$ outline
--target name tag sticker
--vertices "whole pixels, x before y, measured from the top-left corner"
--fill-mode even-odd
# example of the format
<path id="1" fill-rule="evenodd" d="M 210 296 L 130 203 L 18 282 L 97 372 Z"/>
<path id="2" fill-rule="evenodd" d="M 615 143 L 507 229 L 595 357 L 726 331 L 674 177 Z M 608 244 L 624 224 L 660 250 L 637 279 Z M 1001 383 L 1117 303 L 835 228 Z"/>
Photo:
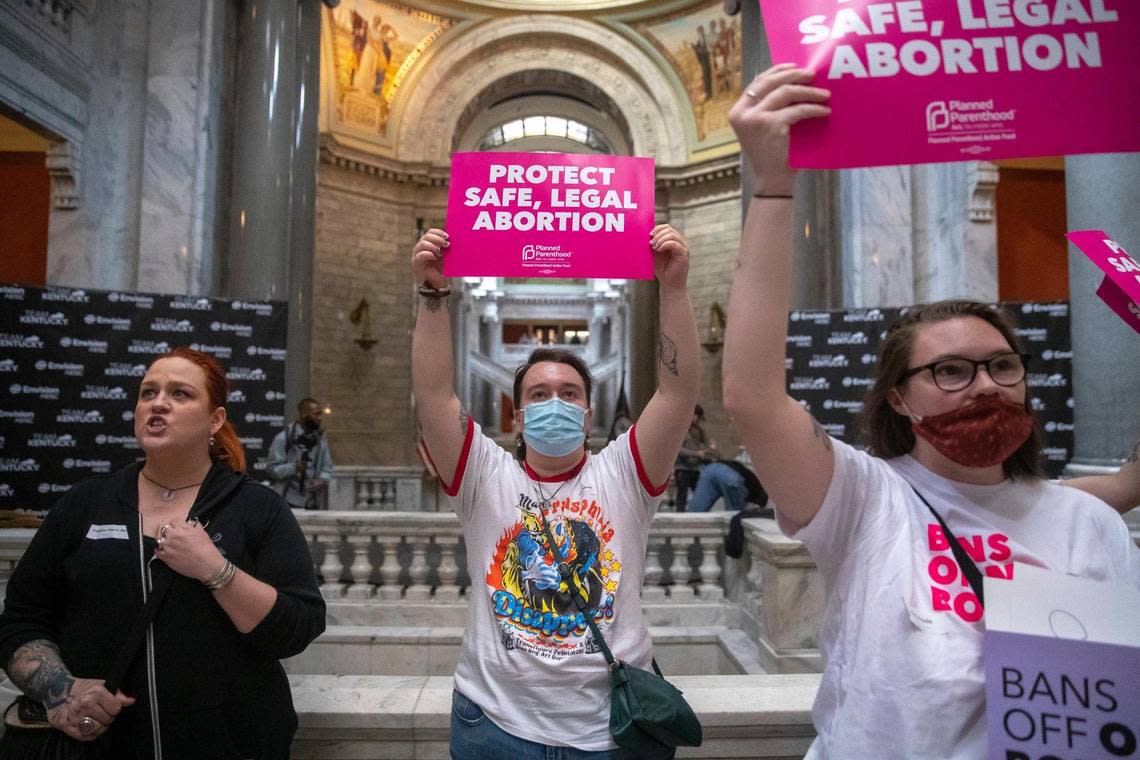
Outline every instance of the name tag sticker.
<path id="1" fill-rule="evenodd" d="M 130 540 L 126 525 L 117 525 L 113 524 L 105 525 L 92 524 L 85 538 L 96 540 L 107 539 L 111 539 Z"/>

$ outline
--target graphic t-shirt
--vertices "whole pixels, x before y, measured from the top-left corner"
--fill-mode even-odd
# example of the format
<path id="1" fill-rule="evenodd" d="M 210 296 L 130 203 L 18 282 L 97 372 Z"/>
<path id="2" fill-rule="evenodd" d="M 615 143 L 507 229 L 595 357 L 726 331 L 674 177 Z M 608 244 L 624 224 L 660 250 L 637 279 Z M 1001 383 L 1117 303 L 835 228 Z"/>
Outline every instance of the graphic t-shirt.
<path id="1" fill-rule="evenodd" d="M 454 685 L 481 708 L 494 723 L 512 735 L 540 743 L 596 751 L 615 748 L 609 730 L 609 673 L 602 653 L 571 595 L 576 594 L 586 602 L 614 657 L 646 670 L 651 667 L 651 644 L 639 604 L 649 527 L 664 489 L 648 483 L 636 447 L 636 426 L 595 455 L 586 455 L 578 467 L 555 479 L 543 480 L 486 436 L 471 421 L 454 481 L 446 491 L 463 527 L 471 586 L 468 595 L 468 615 Z M 571 584 L 564 584 L 542 527 L 547 520 L 562 561 L 573 573 Z M 551 502 L 543 514 L 542 501 Z"/>
<path id="2" fill-rule="evenodd" d="M 937 510 L 985 576 L 1011 579 L 1015 562 L 1036 566 L 1058 573 L 1122 585 L 1140 586 L 1140 555 L 1120 515 L 1090 494 L 1043 480 L 1009 481 L 989 486 L 964 484 L 935 475 L 909 456 L 883 461 L 835 440 L 835 473 L 819 513 L 802 530 L 781 519 L 783 532 L 805 543 L 824 577 L 827 598 L 820 640 L 826 667 L 812 713 L 818 736 L 806 758 L 885 758 L 973 760 L 987 756 L 982 646 L 985 617 L 935 518 L 910 488 L 911 483 Z"/>

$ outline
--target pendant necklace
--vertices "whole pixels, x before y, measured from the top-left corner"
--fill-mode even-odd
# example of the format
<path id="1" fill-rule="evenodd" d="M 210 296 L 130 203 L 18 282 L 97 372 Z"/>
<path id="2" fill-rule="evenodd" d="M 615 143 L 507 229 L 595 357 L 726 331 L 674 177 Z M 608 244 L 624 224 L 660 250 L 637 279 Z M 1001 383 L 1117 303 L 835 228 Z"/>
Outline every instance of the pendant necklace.
<path id="1" fill-rule="evenodd" d="M 170 488 L 160 483 L 147 475 L 145 471 L 140 470 L 140 472 L 145 479 L 165 491 L 160 496 L 161 501 L 172 502 L 177 492 L 202 485 L 203 480 L 196 483 L 176 488 Z"/>

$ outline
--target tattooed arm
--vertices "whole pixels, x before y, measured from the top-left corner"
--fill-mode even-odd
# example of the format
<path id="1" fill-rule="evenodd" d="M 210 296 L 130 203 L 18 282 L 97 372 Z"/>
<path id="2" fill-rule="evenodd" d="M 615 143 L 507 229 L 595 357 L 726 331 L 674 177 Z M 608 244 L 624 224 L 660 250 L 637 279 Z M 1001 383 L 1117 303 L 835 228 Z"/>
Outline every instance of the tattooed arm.
<path id="1" fill-rule="evenodd" d="M 105 730 L 124 707 L 133 703 L 134 699 L 119 693 L 112 695 L 104 688 L 102 680 L 74 678 L 63 663 L 57 645 L 45 639 L 39 639 L 27 643 L 16 650 L 6 672 L 13 683 L 26 695 L 43 704 L 47 710 L 48 720 L 56 728 L 79 740 L 92 740 Z M 94 732 L 88 733 L 80 732 L 80 723 L 86 716 L 95 721 Z"/>
<path id="2" fill-rule="evenodd" d="M 793 279 L 793 204 L 794 172 L 787 163 L 787 134 L 791 125 L 805 118 L 825 115 L 826 92 L 807 85 L 812 72 L 778 65 L 755 78 L 728 116 L 754 174 L 756 196 L 751 201 L 742 234 L 738 263 L 733 278 L 725 339 L 723 373 L 724 403 L 750 455 L 757 474 L 783 517 L 802 527 L 811 521 L 821 507 L 834 471 L 834 456 L 827 432 L 786 392 L 785 363 L 788 313 Z"/>
<path id="3" fill-rule="evenodd" d="M 654 252 L 655 273 L 658 281 L 660 306 L 659 316 L 660 330 L 657 339 L 657 363 L 658 387 L 636 424 L 636 440 L 642 464 L 650 484 L 665 483 L 671 474 L 678 453 L 687 433 L 699 390 L 701 367 L 696 326 L 687 289 L 689 253 L 685 240 L 670 225 L 659 225 L 651 232 L 651 246 Z"/>
<path id="4" fill-rule="evenodd" d="M 58 648 L 54 643 L 45 639 L 39 639 L 27 643 L 16 650 L 6 670 L 11 681 L 26 695 L 43 704 L 48 709 L 54 708 L 66 701 L 73 687 L 75 680 L 62 661 Z"/>
<path id="5" fill-rule="evenodd" d="M 1061 482 L 1065 485 L 1074 487 L 1087 492 L 1107 503 L 1123 515 L 1140 505 L 1140 440 L 1138 440 L 1116 474 L 1108 475 L 1079 477 Z"/>
<path id="6" fill-rule="evenodd" d="M 456 471 L 466 434 L 468 420 L 453 387 L 454 365 L 449 297 L 421 296 L 413 335 L 412 352 L 412 383 L 422 435 L 440 477 L 446 484 L 450 484 Z M 423 235 L 413 251 L 412 268 L 415 284 L 439 289 L 448 286 L 442 272 L 442 259 L 449 244 L 444 230 L 432 229 Z"/>

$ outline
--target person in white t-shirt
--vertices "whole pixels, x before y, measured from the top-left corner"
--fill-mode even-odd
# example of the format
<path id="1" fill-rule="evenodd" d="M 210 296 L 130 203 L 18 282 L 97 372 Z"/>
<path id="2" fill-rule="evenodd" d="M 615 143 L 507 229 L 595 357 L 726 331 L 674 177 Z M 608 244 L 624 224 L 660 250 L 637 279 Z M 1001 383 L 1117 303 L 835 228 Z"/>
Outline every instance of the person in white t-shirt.
<path id="1" fill-rule="evenodd" d="M 650 241 L 660 293 L 659 386 L 634 427 L 593 456 L 585 445 L 592 418 L 590 368 L 572 351 L 539 347 L 515 374 L 513 392 L 520 453 L 517 459 L 487 437 L 464 410 L 451 384 L 454 371 L 447 284 L 440 267 L 449 243 L 445 232 L 434 228 L 423 235 L 413 251 L 412 268 L 421 298 L 413 338 L 412 379 L 424 444 L 462 525 L 470 579 L 467 622 L 455 676 L 450 747 L 455 760 L 529 759 L 604 760 L 635 757 L 615 744 L 609 732 L 610 687 L 608 667 L 577 603 L 583 601 L 616 658 L 643 669 L 651 668 L 652 647 L 639 605 L 648 533 L 685 434 L 698 391 L 700 367 L 697 331 L 687 291 L 688 246 L 668 224 L 654 228 Z"/>
<path id="2" fill-rule="evenodd" d="M 800 120 L 827 117 L 829 92 L 811 85 L 812 71 L 784 64 L 758 75 L 731 110 L 730 120 L 753 171 L 755 196 L 747 214 L 732 290 L 725 344 L 724 403 L 775 505 L 781 529 L 807 546 L 825 580 L 826 602 L 820 638 L 825 667 L 812 715 L 817 734 L 808 758 L 981 758 L 987 754 L 982 653 L 984 608 L 951 552 L 950 539 L 922 498 L 932 505 L 985 577 L 1012 578 L 1016 562 L 1125 586 L 1140 586 L 1140 556 L 1121 517 L 1106 504 L 1080 490 L 1052 483 L 1041 477 L 1039 426 L 1029 408 L 1025 379 L 1026 361 L 1008 316 L 980 302 L 960 300 L 911 307 L 881 343 L 876 381 L 863 405 L 869 454 L 830 438 L 805 408 L 785 393 L 785 344 L 793 268 L 792 246 L 794 173 L 787 164 L 788 129 Z"/>

